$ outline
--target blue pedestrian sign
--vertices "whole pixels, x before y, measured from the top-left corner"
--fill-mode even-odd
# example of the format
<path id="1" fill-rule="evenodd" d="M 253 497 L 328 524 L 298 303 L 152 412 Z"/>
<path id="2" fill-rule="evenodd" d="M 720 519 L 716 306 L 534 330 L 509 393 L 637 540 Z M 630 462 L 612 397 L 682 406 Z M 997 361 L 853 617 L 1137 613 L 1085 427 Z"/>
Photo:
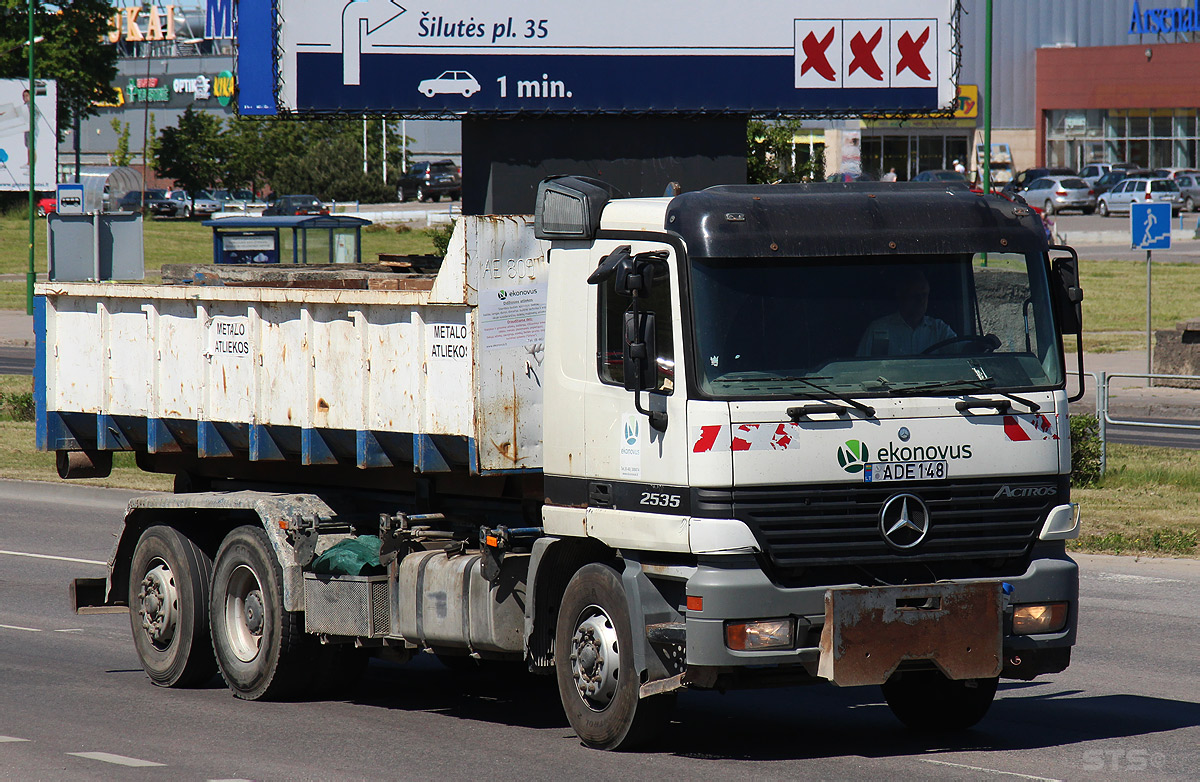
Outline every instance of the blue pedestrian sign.
<path id="1" fill-rule="evenodd" d="M 1135 203 L 1131 204 L 1130 218 L 1132 249 L 1169 249 L 1171 245 L 1171 227 L 1172 205 L 1168 203 Z"/>

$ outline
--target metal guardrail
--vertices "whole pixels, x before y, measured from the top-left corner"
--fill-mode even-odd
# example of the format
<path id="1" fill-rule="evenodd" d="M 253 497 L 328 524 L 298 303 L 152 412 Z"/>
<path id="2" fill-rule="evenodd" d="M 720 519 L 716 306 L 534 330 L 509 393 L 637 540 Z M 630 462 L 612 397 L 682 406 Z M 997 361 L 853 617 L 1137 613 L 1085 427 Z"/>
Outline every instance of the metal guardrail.
<path id="1" fill-rule="evenodd" d="M 1115 379 L 1144 379 L 1152 382 L 1156 380 L 1182 380 L 1200 383 L 1200 376 L 1145 373 L 1110 373 L 1102 371 L 1098 373 L 1086 372 L 1094 381 L 1096 392 L 1096 414 L 1099 424 L 1099 436 L 1101 447 L 1101 474 L 1106 473 L 1107 427 L 1113 425 L 1158 429 L 1200 431 L 1200 424 L 1190 424 L 1120 418 L 1113 417 L 1110 412 L 1111 381 Z"/>

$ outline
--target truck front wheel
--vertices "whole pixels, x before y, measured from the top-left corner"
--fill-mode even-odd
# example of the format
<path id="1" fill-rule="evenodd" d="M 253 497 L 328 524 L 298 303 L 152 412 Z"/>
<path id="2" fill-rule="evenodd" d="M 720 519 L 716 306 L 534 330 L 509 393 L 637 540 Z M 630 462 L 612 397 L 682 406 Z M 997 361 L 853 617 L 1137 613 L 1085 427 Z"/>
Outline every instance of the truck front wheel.
<path id="1" fill-rule="evenodd" d="M 220 673 L 235 696 L 248 700 L 279 699 L 294 696 L 311 681 L 315 663 L 315 644 L 303 632 L 303 613 L 284 611 L 282 597 L 282 571 L 264 531 L 260 527 L 242 526 L 230 532 L 221 545 L 216 558 L 210 606 L 213 645 Z"/>
<path id="2" fill-rule="evenodd" d="M 618 573 L 610 566 L 589 563 L 575 574 L 566 588 L 557 621 L 555 663 L 560 698 L 569 721 L 583 743 L 593 748 L 615 750 L 632 749 L 652 739 L 667 722 L 674 703 L 673 694 L 639 699 L 640 684 L 633 667 L 633 640 L 625 593 Z"/>
<path id="3" fill-rule="evenodd" d="M 970 728 L 984 717 L 994 699 L 998 684 L 998 678 L 966 680 L 951 680 L 938 671 L 910 671 L 894 674 L 882 687 L 884 697 L 893 714 L 911 729 L 928 732 L 948 732 Z"/>
<path id="4" fill-rule="evenodd" d="M 208 606 L 212 561 L 193 541 L 172 527 L 153 525 L 143 532 L 134 550 L 129 577 L 130 614 L 135 647 L 145 670 L 155 684 L 168 687 L 184 687 L 197 685 L 209 680 L 217 670 L 209 641 Z"/>

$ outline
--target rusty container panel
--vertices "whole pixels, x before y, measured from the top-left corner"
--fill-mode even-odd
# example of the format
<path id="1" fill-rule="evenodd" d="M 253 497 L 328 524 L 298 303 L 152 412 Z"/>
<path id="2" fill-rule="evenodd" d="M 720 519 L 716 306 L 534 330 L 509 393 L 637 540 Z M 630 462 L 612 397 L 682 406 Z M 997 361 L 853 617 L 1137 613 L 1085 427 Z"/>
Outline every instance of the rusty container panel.
<path id="1" fill-rule="evenodd" d="M 1002 594 L 1000 582 L 832 589 L 825 595 L 826 616 L 820 642 L 819 675 L 841 686 L 883 684 L 903 661 L 931 661 L 950 679 L 990 678 L 999 675 L 1002 667 Z"/>
<path id="2" fill-rule="evenodd" d="M 468 251 L 469 284 L 472 288 L 474 329 L 476 335 L 475 382 L 479 404 L 476 410 L 478 464 L 480 471 L 503 471 L 541 469 L 542 461 L 542 413 L 547 295 L 549 268 L 546 256 L 549 245 L 533 237 L 532 218 L 520 216 L 489 216 L 464 224 L 464 247 L 489 253 L 481 256 Z"/>
<path id="3" fill-rule="evenodd" d="M 437 277 L 427 285 L 396 289 L 367 289 L 69 283 L 46 286 L 47 411 L 343 431 L 468 437 L 475 460 L 465 467 L 479 473 L 541 469 L 541 371 L 545 331 L 546 269 L 544 244 L 533 238 L 530 217 L 474 217 L 461 219 Z"/>

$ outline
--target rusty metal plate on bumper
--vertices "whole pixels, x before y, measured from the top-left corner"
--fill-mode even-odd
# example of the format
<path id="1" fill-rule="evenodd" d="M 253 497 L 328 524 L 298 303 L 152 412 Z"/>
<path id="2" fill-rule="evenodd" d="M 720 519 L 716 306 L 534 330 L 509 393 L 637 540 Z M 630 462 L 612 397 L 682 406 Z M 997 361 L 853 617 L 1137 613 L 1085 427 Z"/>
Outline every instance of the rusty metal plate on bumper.
<path id="1" fill-rule="evenodd" d="M 950 679 L 968 679 L 998 676 L 1002 668 L 1002 594 L 1000 582 L 833 589 L 825 591 L 825 621 L 820 642 L 819 675 L 841 686 L 883 684 L 900 663 L 907 660 L 930 660 Z"/>

